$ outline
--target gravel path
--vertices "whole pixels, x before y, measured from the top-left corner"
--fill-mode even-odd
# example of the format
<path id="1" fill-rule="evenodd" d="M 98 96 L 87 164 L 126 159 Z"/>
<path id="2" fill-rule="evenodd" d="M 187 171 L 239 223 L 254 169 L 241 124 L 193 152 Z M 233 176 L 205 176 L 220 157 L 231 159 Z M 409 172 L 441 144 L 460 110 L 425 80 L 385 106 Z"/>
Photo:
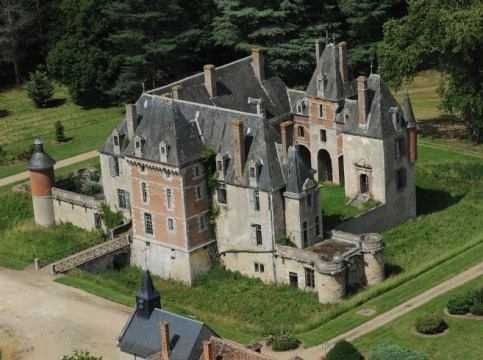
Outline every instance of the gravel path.
<path id="1" fill-rule="evenodd" d="M 55 166 L 55 169 L 61 168 L 70 165 L 89 159 L 100 155 L 97 150 L 92 150 L 94 151 L 87 152 L 73 157 L 58 161 Z M 0 187 L 14 183 L 29 178 L 29 173 L 26 171 L 21 173 L 0 179 Z"/>

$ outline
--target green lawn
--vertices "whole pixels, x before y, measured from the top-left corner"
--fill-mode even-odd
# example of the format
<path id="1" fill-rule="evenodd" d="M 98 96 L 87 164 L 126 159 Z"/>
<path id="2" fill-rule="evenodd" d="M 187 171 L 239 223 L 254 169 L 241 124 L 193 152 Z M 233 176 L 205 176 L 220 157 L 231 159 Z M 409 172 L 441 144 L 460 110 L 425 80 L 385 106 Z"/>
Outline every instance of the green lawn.
<path id="1" fill-rule="evenodd" d="M 119 107 L 95 108 L 87 109 L 75 104 L 68 95 L 66 88 L 57 86 L 54 98 L 59 106 L 40 109 L 35 108 L 32 102 L 27 98 L 23 89 L 17 88 L 0 93 L 0 115 L 0 144 L 5 151 L 18 152 L 28 148 L 38 136 L 44 140 L 45 150 L 57 161 L 99 148 L 111 132 L 121 120 L 123 109 Z M 69 141 L 59 144 L 55 144 L 54 123 L 59 119 L 65 127 L 65 135 Z M 16 165 L 0 167 L 0 179 L 26 170 L 24 163 Z"/>
<path id="2" fill-rule="evenodd" d="M 481 359 L 483 339 L 483 323 L 481 320 L 456 318 L 450 316 L 444 315 L 443 310 L 450 296 L 462 292 L 466 289 L 479 287 L 483 285 L 483 277 L 481 276 L 464 285 L 448 292 L 434 299 L 412 311 L 381 327 L 353 341 L 353 344 L 361 351 L 367 352 L 380 345 L 388 343 L 414 349 L 430 356 L 437 360 L 463 359 L 468 360 L 476 360 Z M 449 332 L 442 336 L 438 337 L 422 337 L 414 334 L 411 330 L 417 316 L 427 312 L 438 313 L 442 314 L 449 327 Z"/>

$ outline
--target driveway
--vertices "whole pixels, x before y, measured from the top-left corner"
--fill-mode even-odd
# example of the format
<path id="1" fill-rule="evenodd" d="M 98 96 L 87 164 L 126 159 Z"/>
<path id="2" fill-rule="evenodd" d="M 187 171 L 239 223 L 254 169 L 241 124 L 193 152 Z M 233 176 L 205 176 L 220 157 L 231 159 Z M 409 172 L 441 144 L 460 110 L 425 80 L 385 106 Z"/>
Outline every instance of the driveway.
<path id="1" fill-rule="evenodd" d="M 53 278 L 49 273 L 48 268 L 38 271 L 30 265 L 26 270 L 20 271 L 11 270 L 0 267 L 0 348 L 2 352 L 3 360 L 21 360 L 26 359 L 33 360 L 60 359 L 62 355 L 69 354 L 75 349 L 88 349 L 94 356 L 102 356 L 104 360 L 119 359 L 119 352 L 117 346 L 117 338 L 129 316 L 131 308 L 108 301 L 80 290 L 53 282 Z"/>

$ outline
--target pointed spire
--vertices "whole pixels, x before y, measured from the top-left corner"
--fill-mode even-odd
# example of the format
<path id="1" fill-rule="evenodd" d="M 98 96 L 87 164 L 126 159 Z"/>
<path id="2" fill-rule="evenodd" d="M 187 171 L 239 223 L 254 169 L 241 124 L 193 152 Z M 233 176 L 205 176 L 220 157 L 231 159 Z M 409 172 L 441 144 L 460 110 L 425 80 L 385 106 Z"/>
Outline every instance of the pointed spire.
<path id="1" fill-rule="evenodd" d="M 161 308 L 161 303 L 160 294 L 154 287 L 151 276 L 149 270 L 145 270 L 144 274 L 141 289 L 137 292 L 136 297 L 137 314 L 148 319 L 152 312 L 156 308 Z"/>
<path id="2" fill-rule="evenodd" d="M 411 128 L 416 127 L 416 123 L 413 110 L 409 96 L 407 85 L 405 85 L 404 95 L 403 104 L 403 114 L 408 128 Z"/>
<path id="3" fill-rule="evenodd" d="M 139 297 L 147 300 L 160 295 L 159 293 L 154 287 L 151 276 L 149 270 L 144 271 L 144 275 L 141 288 L 138 292 L 137 295 Z"/>

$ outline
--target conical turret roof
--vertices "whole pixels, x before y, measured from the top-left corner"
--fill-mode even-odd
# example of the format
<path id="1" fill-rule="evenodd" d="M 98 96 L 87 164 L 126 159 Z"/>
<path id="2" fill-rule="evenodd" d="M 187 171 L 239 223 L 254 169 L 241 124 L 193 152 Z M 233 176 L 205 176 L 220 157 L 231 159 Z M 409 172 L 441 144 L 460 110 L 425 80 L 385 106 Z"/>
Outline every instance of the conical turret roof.
<path id="1" fill-rule="evenodd" d="M 403 108 L 403 112 L 404 118 L 407 124 L 407 128 L 412 128 L 416 127 L 416 123 L 413 110 L 409 96 L 407 86 L 406 86 L 404 91 Z"/>
<path id="2" fill-rule="evenodd" d="M 36 139 L 34 143 L 35 147 L 35 152 L 27 163 L 27 167 L 31 170 L 42 170 L 47 169 L 53 167 L 56 163 L 56 161 L 43 151 L 43 143 L 41 139 Z"/>
<path id="3" fill-rule="evenodd" d="M 154 287 L 151 276 L 149 270 L 145 270 L 141 288 L 137 293 L 136 296 L 139 298 L 146 300 L 150 300 L 157 297 L 160 297 L 160 294 Z"/>

